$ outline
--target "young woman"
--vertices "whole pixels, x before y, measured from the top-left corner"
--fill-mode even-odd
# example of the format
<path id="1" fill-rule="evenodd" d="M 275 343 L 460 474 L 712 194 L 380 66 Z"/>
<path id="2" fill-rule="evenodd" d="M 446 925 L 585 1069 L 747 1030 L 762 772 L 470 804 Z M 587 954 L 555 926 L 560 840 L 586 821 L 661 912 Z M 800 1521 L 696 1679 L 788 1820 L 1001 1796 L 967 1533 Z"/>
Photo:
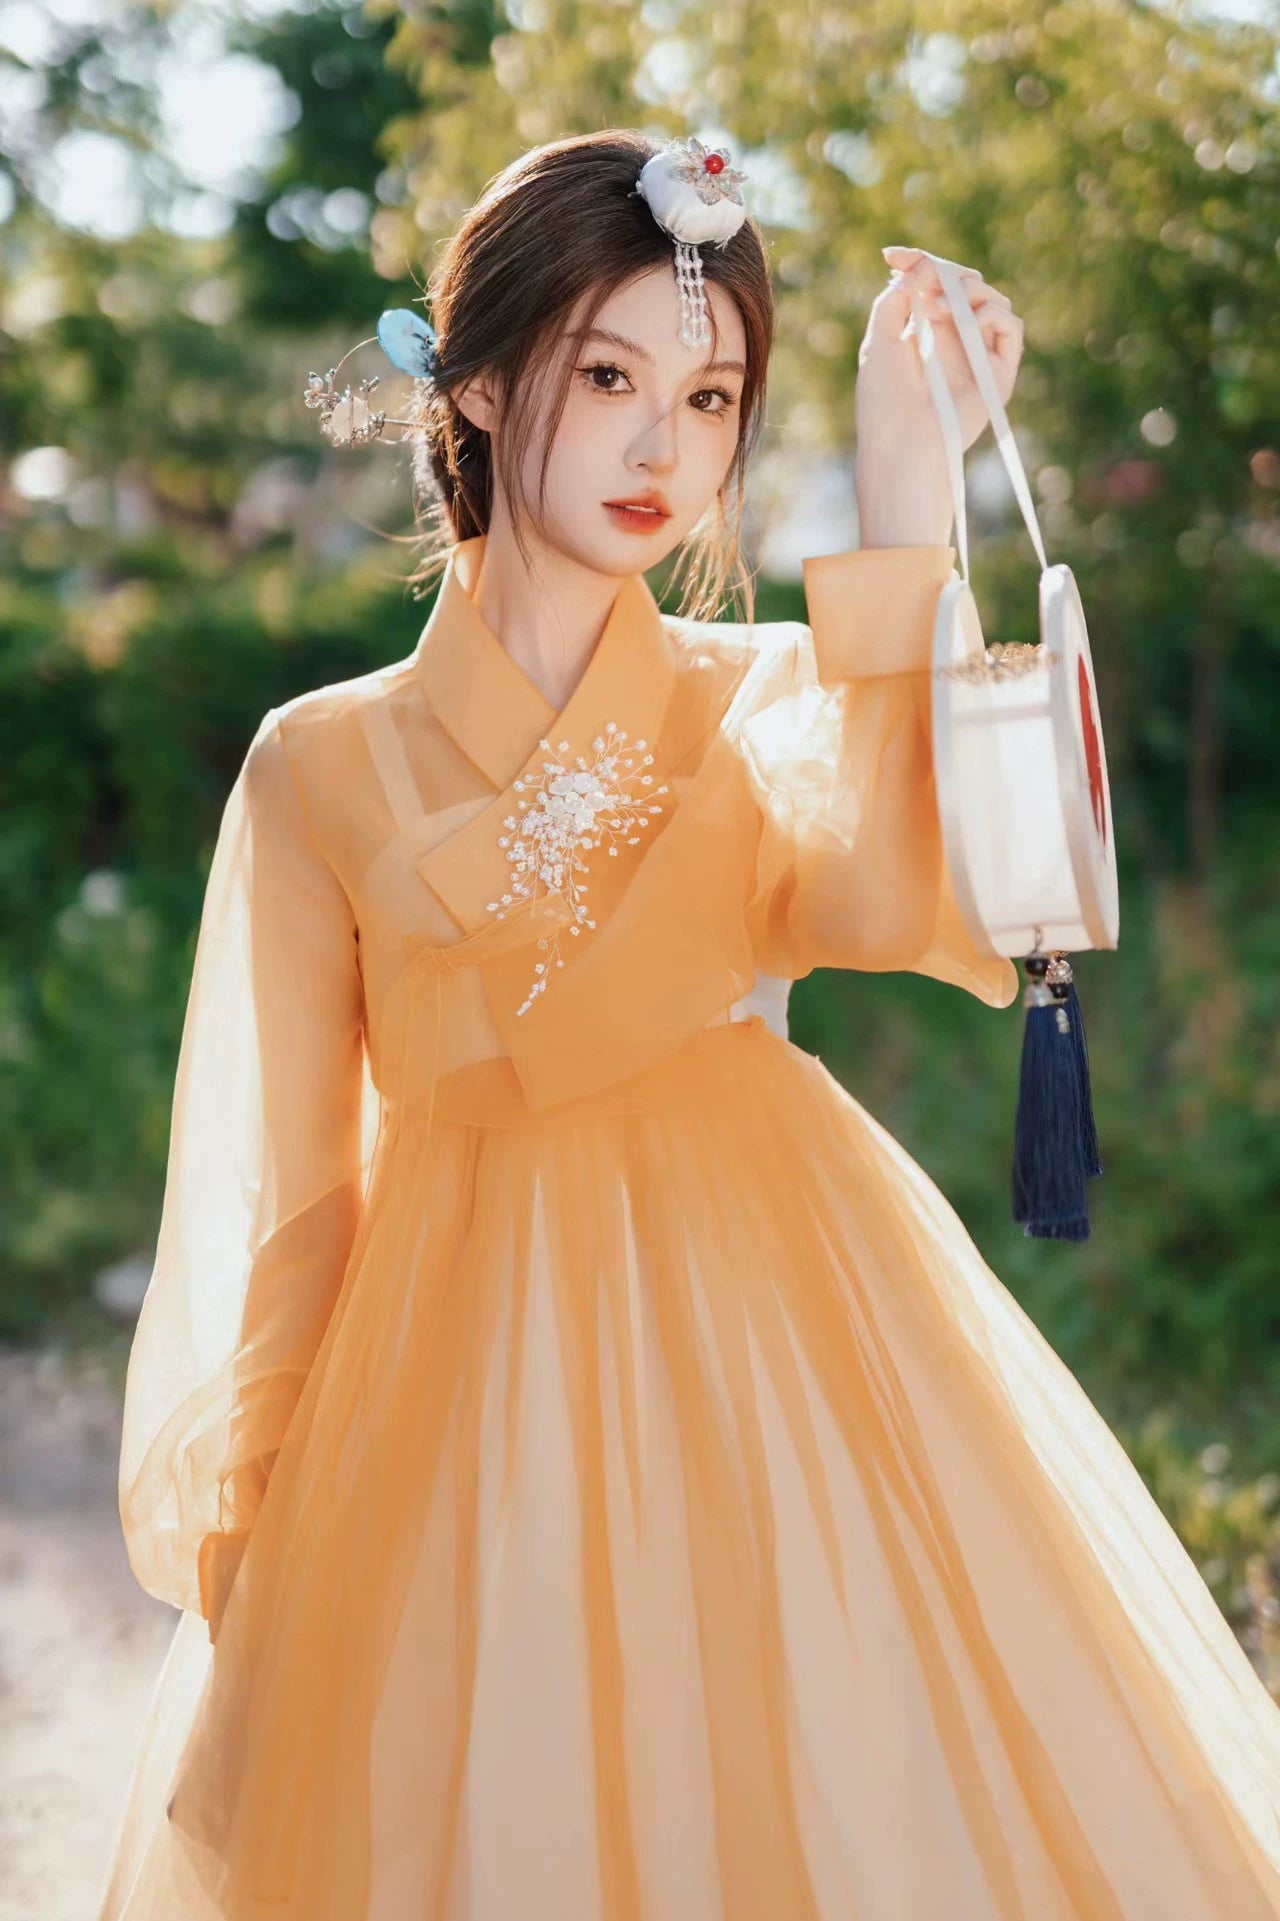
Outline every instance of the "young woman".
<path id="1" fill-rule="evenodd" d="M 185 1611 L 156 1689 L 102 1898 L 101 1921 L 983 1921 L 1259 1921 L 1280 1915 L 1280 1715 L 1145 1486 L 1084 1392 L 1003 1287 L 925 1172 L 785 1029 L 785 985 L 818 966 L 923 972 L 1004 1008 L 1019 990 L 1013 962 L 974 951 L 947 885 L 932 789 L 927 662 L 934 604 L 953 563 L 946 472 L 907 315 L 937 269 L 907 248 L 872 311 L 857 378 L 861 549 L 805 563 L 809 624 L 711 621 L 735 565 L 741 475 L 761 411 L 773 323 L 765 243 L 751 219 L 702 255 L 713 338 L 687 346 L 670 233 L 635 186 L 654 145 L 616 129 L 536 149 L 494 181 L 435 268 L 431 453 L 449 536 L 439 597 L 408 659 L 290 701 L 265 715 L 228 801 L 210 874 L 180 1059 L 160 1245 L 131 1356 L 121 1463 L 122 1522 L 138 1579 Z M 1022 339 L 1007 299 L 967 269 L 964 283 L 1009 394 Z M 681 548 L 696 582 L 684 617 L 660 613 L 644 573 Z M 971 440 L 985 415 L 943 321 L 938 344 Z"/>

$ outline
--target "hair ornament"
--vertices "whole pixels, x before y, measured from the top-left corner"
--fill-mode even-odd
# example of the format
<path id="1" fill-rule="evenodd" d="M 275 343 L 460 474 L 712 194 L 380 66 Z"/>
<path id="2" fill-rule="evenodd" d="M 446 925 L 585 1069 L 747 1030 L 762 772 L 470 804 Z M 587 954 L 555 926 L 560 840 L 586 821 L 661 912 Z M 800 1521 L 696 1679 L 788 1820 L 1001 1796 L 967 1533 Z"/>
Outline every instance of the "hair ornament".
<path id="1" fill-rule="evenodd" d="M 439 371 L 439 361 L 436 331 L 425 318 L 407 307 L 384 311 L 377 325 L 377 339 L 387 356 L 397 368 L 417 378 L 435 379 Z"/>
<path id="2" fill-rule="evenodd" d="M 405 430 L 387 444 L 415 443 L 415 452 L 421 450 L 432 393 L 441 369 L 435 330 L 425 318 L 409 308 L 386 310 L 378 320 L 376 335 L 354 345 L 325 376 L 311 371 L 303 396 L 306 407 L 319 411 L 321 429 L 335 445 L 362 445 L 385 437 L 385 427 L 394 426 Z M 378 375 L 362 380 L 354 391 L 348 386 L 339 391 L 335 383 L 343 365 L 358 350 L 376 340 L 391 363 L 414 380 L 408 418 L 389 416 L 370 407 L 370 396 L 380 380 Z"/>
<path id="3" fill-rule="evenodd" d="M 657 221 L 674 239 L 681 314 L 678 338 L 691 349 L 709 344 L 710 329 L 699 245 L 707 244 L 726 245 L 747 218 L 739 187 L 748 175 L 732 166 L 727 148 L 706 148 L 694 136 L 673 139 L 650 158 L 642 168 L 633 191 L 645 200 Z"/>

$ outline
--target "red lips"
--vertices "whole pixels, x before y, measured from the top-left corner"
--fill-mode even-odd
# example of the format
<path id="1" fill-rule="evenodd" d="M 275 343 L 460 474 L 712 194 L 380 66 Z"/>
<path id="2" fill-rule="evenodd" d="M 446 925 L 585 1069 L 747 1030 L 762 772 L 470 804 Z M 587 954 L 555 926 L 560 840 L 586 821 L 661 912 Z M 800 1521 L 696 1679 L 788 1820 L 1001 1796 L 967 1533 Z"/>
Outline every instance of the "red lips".
<path id="1" fill-rule="evenodd" d="M 657 490 L 651 489 L 638 494 L 605 502 L 605 506 L 631 507 L 654 510 L 660 515 L 669 516 L 671 511 L 665 495 Z"/>

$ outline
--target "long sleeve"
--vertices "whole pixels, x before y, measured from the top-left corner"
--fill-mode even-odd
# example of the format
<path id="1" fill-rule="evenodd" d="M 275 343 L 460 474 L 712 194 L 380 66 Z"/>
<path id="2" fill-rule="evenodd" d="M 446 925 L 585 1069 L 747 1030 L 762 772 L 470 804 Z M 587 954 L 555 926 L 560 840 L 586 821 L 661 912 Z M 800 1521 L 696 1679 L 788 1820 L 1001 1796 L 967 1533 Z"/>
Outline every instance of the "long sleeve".
<path id="1" fill-rule="evenodd" d="M 933 545 L 868 549 L 806 559 L 803 568 L 809 624 L 787 623 L 790 643 L 765 698 L 741 730 L 763 823 L 748 929 L 761 971 L 800 978 L 817 965 L 871 971 L 913 971 L 958 985 L 992 1006 L 1009 1006 L 1019 990 L 1014 962 L 976 947 L 961 917 L 944 860 L 932 762 L 931 649 L 936 600 L 954 565 L 954 548 Z"/>
<path id="2" fill-rule="evenodd" d="M 348 897 L 312 836 L 274 708 L 252 741 L 225 806 L 207 883 L 175 1080 L 166 1179 L 155 1262 L 132 1344 L 126 1381 L 119 1479 L 120 1512 L 131 1565 L 141 1585 L 161 1598 L 210 1618 L 249 1536 L 274 1459 L 327 1325 L 354 1236 L 362 1199 L 364 1046 L 356 928 Z"/>

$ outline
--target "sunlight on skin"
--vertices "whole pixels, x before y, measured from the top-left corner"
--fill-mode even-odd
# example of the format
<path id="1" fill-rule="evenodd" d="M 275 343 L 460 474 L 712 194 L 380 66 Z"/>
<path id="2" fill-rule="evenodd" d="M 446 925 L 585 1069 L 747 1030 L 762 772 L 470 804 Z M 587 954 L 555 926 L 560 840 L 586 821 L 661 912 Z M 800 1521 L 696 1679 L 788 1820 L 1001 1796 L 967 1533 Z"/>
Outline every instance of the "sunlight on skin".
<path id="1" fill-rule="evenodd" d="M 736 304 L 722 288 L 708 282 L 707 295 L 720 330 L 719 348 L 688 349 L 678 338 L 679 304 L 674 268 L 651 268 L 609 298 L 593 325 L 620 339 L 574 342 L 566 329 L 560 354 L 573 357 L 573 384 L 551 451 L 543 525 L 528 530 L 534 565 L 529 569 L 515 544 L 510 503 L 497 495 L 475 602 L 480 612 L 525 672 L 559 708 L 589 659 L 622 579 L 662 562 L 696 527 L 727 477 L 737 446 L 746 334 Z M 670 514 L 639 534 L 620 526 L 604 504 L 650 491 L 661 493 Z M 456 395 L 461 409 L 474 424 L 491 432 L 496 418 L 493 398 L 482 375 Z M 535 495 L 546 433 L 531 445 L 523 472 L 524 488 Z"/>

